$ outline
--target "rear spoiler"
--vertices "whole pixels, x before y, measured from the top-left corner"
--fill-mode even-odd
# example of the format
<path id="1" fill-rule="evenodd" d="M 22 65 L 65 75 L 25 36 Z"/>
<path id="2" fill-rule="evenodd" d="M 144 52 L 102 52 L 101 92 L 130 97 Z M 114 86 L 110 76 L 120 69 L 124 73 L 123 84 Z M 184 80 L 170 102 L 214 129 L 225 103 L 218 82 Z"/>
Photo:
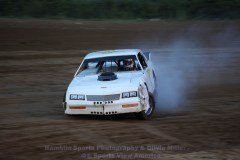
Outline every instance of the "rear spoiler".
<path id="1" fill-rule="evenodd" d="M 143 53 L 147 59 L 148 60 L 149 60 L 151 56 L 151 52 L 143 52 Z"/>

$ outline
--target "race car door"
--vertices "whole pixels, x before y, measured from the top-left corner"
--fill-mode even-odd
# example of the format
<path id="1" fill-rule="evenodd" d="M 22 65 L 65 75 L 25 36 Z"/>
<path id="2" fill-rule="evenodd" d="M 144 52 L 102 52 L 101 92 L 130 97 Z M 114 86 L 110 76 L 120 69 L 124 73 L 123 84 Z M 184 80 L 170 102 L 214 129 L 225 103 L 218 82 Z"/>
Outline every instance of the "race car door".
<path id="1" fill-rule="evenodd" d="M 147 85 L 148 89 L 152 94 L 154 90 L 154 84 L 153 69 L 152 70 L 151 66 L 148 65 L 147 62 L 146 58 L 140 53 L 138 53 L 138 58 L 143 70 L 144 75 L 144 79 Z"/>

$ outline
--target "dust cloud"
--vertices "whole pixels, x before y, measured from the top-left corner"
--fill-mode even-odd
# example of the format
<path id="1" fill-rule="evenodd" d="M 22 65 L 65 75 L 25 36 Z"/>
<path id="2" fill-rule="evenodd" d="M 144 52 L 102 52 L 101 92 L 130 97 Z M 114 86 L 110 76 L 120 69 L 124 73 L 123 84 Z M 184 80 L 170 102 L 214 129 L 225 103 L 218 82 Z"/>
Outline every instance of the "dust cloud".
<path id="1" fill-rule="evenodd" d="M 203 28 L 196 28 L 195 26 L 190 28 L 183 34 L 179 34 L 166 46 L 160 47 L 146 43 L 145 48 L 149 48 L 152 52 L 151 59 L 154 65 L 156 77 L 157 87 L 155 98 L 156 101 L 157 111 L 167 110 L 181 110 L 188 102 L 188 97 L 196 93 L 201 84 L 216 85 L 231 78 L 231 83 L 236 83 L 240 79 L 236 72 L 232 72 L 228 70 L 225 71 L 225 68 L 233 63 L 233 58 L 238 64 L 239 56 L 239 47 L 235 44 L 239 42 L 239 32 L 234 26 L 229 26 L 213 35 L 209 36 L 210 31 Z M 213 43 L 212 48 L 204 47 L 206 41 L 202 40 L 208 35 L 208 43 Z"/>

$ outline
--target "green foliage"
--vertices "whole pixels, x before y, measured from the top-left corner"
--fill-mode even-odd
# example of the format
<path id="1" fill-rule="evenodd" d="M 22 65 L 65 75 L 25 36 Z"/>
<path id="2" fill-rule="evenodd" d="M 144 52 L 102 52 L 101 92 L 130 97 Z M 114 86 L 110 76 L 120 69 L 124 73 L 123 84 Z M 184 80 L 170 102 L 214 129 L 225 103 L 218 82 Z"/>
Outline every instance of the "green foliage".
<path id="1" fill-rule="evenodd" d="M 149 19 L 153 18 L 168 19 L 239 19 L 240 15 L 240 0 L 0 0 L 0 16 L 5 17 L 26 17 L 49 18 L 70 18 L 93 19 Z"/>

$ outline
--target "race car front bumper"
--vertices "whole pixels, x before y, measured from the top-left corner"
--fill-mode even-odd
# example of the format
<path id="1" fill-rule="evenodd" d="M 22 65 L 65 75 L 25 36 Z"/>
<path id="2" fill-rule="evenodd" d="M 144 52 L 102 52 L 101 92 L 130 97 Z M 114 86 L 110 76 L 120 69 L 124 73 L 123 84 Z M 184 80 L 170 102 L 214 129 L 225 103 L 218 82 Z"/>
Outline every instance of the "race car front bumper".
<path id="1" fill-rule="evenodd" d="M 80 103 L 70 103 L 64 102 L 65 114 L 81 114 L 100 115 L 110 115 L 114 114 L 131 113 L 141 112 L 144 108 L 140 101 L 141 100 L 137 97 L 133 97 L 135 98 L 121 99 L 123 100 L 112 101 L 109 103 L 104 102 L 97 104 L 93 104 L 93 103 L 88 101 Z"/>

